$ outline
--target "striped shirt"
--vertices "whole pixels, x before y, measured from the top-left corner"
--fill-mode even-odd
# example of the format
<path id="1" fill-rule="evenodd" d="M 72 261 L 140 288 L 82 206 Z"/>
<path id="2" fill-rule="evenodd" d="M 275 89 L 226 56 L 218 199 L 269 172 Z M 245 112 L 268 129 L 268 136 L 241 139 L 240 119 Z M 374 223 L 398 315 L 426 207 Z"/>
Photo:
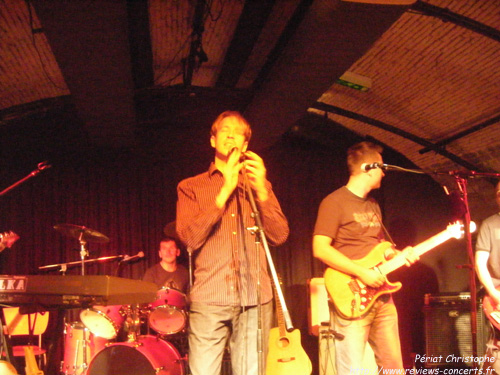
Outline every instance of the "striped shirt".
<path id="1" fill-rule="evenodd" d="M 190 293 L 190 301 L 227 306 L 252 306 L 257 304 L 257 254 L 254 235 L 246 228 L 253 227 L 255 222 L 251 215 L 251 209 L 241 174 L 237 187 L 222 209 L 217 208 L 215 200 L 223 185 L 224 179 L 222 174 L 212 163 L 208 171 L 180 182 L 177 188 L 178 197 L 176 223 L 178 235 L 187 247 L 193 250 L 195 255 L 194 284 Z M 268 243 L 276 246 L 285 242 L 289 233 L 288 223 L 268 181 L 269 199 L 265 202 L 256 202 Z M 267 267 L 267 261 L 264 249 L 259 244 L 260 258 L 261 294 L 262 304 L 272 300 L 272 289 Z"/>

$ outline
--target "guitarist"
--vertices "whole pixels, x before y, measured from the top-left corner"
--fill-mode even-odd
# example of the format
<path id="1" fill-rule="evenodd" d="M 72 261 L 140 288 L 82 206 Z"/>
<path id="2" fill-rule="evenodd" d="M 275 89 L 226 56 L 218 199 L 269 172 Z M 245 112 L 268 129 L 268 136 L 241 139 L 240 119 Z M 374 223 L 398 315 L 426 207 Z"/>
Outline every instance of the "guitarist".
<path id="1" fill-rule="evenodd" d="M 347 164 L 350 175 L 347 184 L 330 194 L 321 202 L 313 235 L 313 254 L 329 267 L 358 278 L 363 284 L 376 288 L 383 286 L 386 280 L 382 274 L 374 269 L 364 267 L 354 261 L 366 257 L 374 247 L 384 240 L 384 228 L 382 224 L 380 207 L 374 199 L 368 197 L 369 192 L 380 187 L 384 172 L 378 165 L 382 165 L 382 147 L 366 141 L 351 146 L 347 153 Z M 403 369 L 402 357 L 399 337 L 397 312 L 390 294 L 383 294 L 364 315 L 356 319 L 344 319 L 332 308 L 332 328 L 344 339 L 338 339 L 335 343 L 337 375 L 359 373 L 367 341 L 371 344 L 378 367 L 384 369 Z M 407 266 L 415 262 L 418 258 L 410 247 L 404 250 Z M 396 251 L 389 249 L 390 254 L 384 254 L 388 257 L 393 256 Z"/>
<path id="2" fill-rule="evenodd" d="M 478 277 L 485 289 L 491 302 L 492 308 L 500 311 L 500 291 L 497 289 L 500 285 L 500 181 L 497 182 L 495 190 L 496 202 L 499 209 L 497 213 L 485 219 L 481 224 L 476 243 L 475 264 Z M 498 351 L 499 347 L 498 338 L 498 330 L 495 330 L 495 335 L 490 343 L 494 350 Z M 500 370 L 500 365 L 497 365 L 499 368 L 495 370 Z"/>

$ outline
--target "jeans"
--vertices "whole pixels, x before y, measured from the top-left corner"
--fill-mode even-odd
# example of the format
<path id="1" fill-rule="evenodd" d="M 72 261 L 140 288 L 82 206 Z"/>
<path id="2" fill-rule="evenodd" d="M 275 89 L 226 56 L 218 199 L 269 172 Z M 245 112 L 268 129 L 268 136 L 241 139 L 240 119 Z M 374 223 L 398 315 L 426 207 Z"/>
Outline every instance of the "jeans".
<path id="1" fill-rule="evenodd" d="M 390 296 L 385 295 L 380 297 L 374 304 L 366 316 L 356 320 L 347 320 L 340 318 L 334 311 L 332 314 L 332 325 L 336 331 L 344 336 L 344 340 L 336 340 L 335 345 L 337 375 L 359 374 L 364 372 L 360 369 L 363 359 L 366 342 L 368 342 L 372 348 L 375 356 L 375 360 L 379 369 L 400 369 L 404 372 L 400 343 L 398 325 L 398 320 L 396 308 Z"/>
<path id="2" fill-rule="evenodd" d="M 258 362 L 259 358 L 257 342 L 258 310 L 256 306 L 247 307 L 229 306 L 216 306 L 192 301 L 190 308 L 189 328 L 188 332 L 189 348 L 189 367 L 192 375 L 220 375 L 224 350 L 228 342 L 231 355 L 232 375 L 258 375 Z M 269 336 L 273 315 L 273 306 L 272 301 L 262 305 L 262 351 L 263 365 L 265 365 Z"/>

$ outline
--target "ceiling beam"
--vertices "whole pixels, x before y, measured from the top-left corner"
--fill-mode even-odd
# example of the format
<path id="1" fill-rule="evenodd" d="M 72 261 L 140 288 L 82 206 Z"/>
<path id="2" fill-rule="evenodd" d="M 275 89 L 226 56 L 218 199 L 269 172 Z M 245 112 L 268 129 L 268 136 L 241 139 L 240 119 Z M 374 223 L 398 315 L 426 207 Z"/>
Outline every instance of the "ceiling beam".
<path id="1" fill-rule="evenodd" d="M 451 22 L 465 28 L 497 41 L 500 42 L 500 31 L 494 28 L 444 8 L 441 8 L 432 4 L 418 0 L 412 7 L 413 10 L 438 18 L 446 22 Z"/>
<path id="2" fill-rule="evenodd" d="M 221 72 L 216 83 L 216 87 L 221 87 L 234 88 L 236 85 L 242 73 L 246 63 L 262 30 L 266 23 L 275 3 L 275 0 L 263 0 L 259 1 L 251 0 L 246 0 L 235 33 L 229 46 L 222 67 Z"/>
<path id="3" fill-rule="evenodd" d="M 390 132 L 415 143 L 426 147 L 460 165 L 470 170 L 477 170 L 476 166 L 447 151 L 441 147 L 437 147 L 432 143 L 423 138 L 417 136 L 413 134 L 380 121 L 357 113 L 335 106 L 320 102 L 317 102 L 310 107 L 312 108 L 330 113 L 335 114 L 371 125 L 380 129 Z"/>
<path id="4" fill-rule="evenodd" d="M 434 150 L 436 148 L 441 148 L 454 141 L 462 138 L 466 136 L 474 133 L 494 124 L 498 123 L 500 120 L 500 115 L 497 115 L 470 128 L 460 132 L 452 136 L 435 143 L 434 143 L 432 148 L 427 147 L 418 151 L 421 154 Z"/>
<path id="5" fill-rule="evenodd" d="M 409 7 L 403 6 L 355 3 L 330 0 L 316 0 L 311 3 L 294 32 L 279 51 L 279 56 L 271 56 L 258 80 L 258 86 L 252 100 L 246 108 L 244 114 L 254 128 L 256 136 L 252 141 L 251 147 L 257 150 L 275 144 L 292 125 L 306 114 L 307 110 L 343 73 L 349 69 Z"/>
<path id="6" fill-rule="evenodd" d="M 266 80 L 278 58 L 281 56 L 287 44 L 295 34 L 299 26 L 306 15 L 309 8 L 314 0 L 302 0 L 298 5 L 278 40 L 272 51 L 270 52 L 265 64 L 261 69 L 253 84 L 253 89 L 258 89 Z"/>

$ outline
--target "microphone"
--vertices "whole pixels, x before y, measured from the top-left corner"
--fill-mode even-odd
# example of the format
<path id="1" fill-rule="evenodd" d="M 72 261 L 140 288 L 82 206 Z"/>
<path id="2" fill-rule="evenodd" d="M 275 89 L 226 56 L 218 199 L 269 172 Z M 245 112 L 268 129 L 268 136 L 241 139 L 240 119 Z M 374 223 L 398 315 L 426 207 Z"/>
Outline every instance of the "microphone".
<path id="1" fill-rule="evenodd" d="M 135 255 L 131 256 L 127 255 L 124 255 L 123 259 L 120 261 L 122 262 L 134 260 L 139 259 L 144 257 L 144 253 L 145 252 L 141 251 Z"/>
<path id="2" fill-rule="evenodd" d="M 44 161 L 42 162 L 37 165 L 37 169 L 40 171 L 44 170 L 45 169 L 51 168 L 52 166 L 46 161 Z"/>
<path id="3" fill-rule="evenodd" d="M 383 170 L 387 169 L 387 164 L 377 163 L 379 162 L 374 162 L 374 163 L 367 164 L 369 163 L 364 163 L 361 165 L 361 169 L 363 172 L 367 172 L 370 170 L 374 169 L 379 168 Z"/>
<path id="4" fill-rule="evenodd" d="M 228 160 L 232 153 L 238 151 L 238 148 L 236 147 L 232 147 L 227 156 Z M 242 152 L 239 159 L 239 163 L 241 163 L 245 161 L 246 157 L 244 153 Z"/>

